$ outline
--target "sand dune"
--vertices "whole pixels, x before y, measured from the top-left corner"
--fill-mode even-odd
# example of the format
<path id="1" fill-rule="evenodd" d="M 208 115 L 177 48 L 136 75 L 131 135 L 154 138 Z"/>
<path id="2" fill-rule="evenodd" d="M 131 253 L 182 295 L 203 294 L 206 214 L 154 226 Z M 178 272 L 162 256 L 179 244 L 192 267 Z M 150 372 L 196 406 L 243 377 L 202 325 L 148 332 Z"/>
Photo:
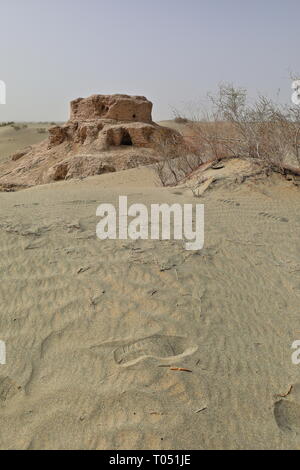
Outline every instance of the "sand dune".
<path id="1" fill-rule="evenodd" d="M 7 365 L 0 367 L 0 406 L 1 420 L 0 449 L 191 449 L 298 448 L 300 444 L 300 427 L 299 368 L 291 363 L 291 344 L 297 337 L 300 288 L 299 267 L 300 198 L 297 188 L 275 175 L 266 182 L 250 182 L 234 187 L 220 186 L 196 200 L 188 188 L 161 188 L 152 169 L 142 168 L 117 173 L 37 187 L 14 193 L 0 193 L 1 299 L 0 333 L 7 346 Z M 205 248 L 198 252 L 187 252 L 180 241 L 99 241 L 95 234 L 97 205 L 102 202 L 116 202 L 120 194 L 128 195 L 129 202 L 189 203 L 204 202 L 206 215 Z M 277 397 L 289 391 L 291 383 L 294 389 L 287 397 Z M 182 368 L 190 371 L 170 370 Z"/>

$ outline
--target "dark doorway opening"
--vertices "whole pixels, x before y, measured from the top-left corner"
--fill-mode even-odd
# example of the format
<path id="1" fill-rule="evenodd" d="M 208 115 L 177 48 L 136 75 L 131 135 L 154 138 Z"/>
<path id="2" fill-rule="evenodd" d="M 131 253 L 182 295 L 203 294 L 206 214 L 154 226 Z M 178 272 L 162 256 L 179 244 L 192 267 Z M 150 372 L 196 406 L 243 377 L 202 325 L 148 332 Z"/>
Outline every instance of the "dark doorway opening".
<path id="1" fill-rule="evenodd" d="M 126 131 L 123 131 L 122 139 L 121 141 L 121 145 L 133 146 L 132 141 L 129 133 L 125 130 Z"/>

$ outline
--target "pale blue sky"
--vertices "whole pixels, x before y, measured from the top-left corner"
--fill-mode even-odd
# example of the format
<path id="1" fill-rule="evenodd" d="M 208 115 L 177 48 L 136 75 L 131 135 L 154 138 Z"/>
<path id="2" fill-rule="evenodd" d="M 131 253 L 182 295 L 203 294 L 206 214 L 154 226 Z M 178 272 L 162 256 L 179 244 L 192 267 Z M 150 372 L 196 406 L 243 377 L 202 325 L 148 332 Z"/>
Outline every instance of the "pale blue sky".
<path id="1" fill-rule="evenodd" d="M 300 0 L 292 0 L 84 0 L 1 0 L 0 9 L 1 20 L 0 31 L 0 78 L 7 84 L 7 105 L 0 105 L 0 120 L 66 120 L 69 112 L 68 101 L 95 93 L 115 93 L 142 94 L 154 102 L 154 119 L 167 119 L 172 115 L 170 107 L 183 108 L 185 103 L 196 102 L 209 91 L 213 91 L 221 81 L 233 82 L 237 85 L 248 88 L 251 94 L 261 90 L 273 96 L 280 87 L 284 99 L 289 100 L 290 94 L 289 70 L 296 72 L 300 70 Z"/>

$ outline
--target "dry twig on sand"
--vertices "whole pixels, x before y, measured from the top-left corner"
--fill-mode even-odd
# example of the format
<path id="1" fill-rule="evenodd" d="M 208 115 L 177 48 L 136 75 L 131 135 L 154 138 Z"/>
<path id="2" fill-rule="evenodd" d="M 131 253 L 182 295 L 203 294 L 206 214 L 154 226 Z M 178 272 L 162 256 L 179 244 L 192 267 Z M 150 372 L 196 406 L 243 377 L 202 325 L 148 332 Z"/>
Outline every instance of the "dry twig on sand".
<path id="1" fill-rule="evenodd" d="M 290 385 L 290 386 L 287 392 L 282 394 L 278 394 L 275 396 L 279 397 L 284 398 L 288 396 L 292 391 L 293 389 L 293 385 Z"/>

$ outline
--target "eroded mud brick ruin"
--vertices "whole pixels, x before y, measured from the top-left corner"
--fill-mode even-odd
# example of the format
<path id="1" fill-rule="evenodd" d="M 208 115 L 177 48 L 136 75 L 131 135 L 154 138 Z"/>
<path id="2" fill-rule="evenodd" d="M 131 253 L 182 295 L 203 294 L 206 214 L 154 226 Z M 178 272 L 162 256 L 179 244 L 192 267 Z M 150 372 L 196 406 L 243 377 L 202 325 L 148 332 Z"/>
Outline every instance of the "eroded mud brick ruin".
<path id="1" fill-rule="evenodd" d="M 185 144 L 182 136 L 175 130 L 160 126 L 152 121 L 152 103 L 142 96 L 119 95 L 94 95 L 87 98 L 79 98 L 71 102 L 70 120 L 63 125 L 50 128 L 48 138 L 43 142 L 13 155 L 10 161 L 0 167 L 0 185 L 30 185 L 39 184 L 78 177 L 83 177 L 121 170 L 138 166 L 154 163 L 176 152 L 184 151 Z"/>

